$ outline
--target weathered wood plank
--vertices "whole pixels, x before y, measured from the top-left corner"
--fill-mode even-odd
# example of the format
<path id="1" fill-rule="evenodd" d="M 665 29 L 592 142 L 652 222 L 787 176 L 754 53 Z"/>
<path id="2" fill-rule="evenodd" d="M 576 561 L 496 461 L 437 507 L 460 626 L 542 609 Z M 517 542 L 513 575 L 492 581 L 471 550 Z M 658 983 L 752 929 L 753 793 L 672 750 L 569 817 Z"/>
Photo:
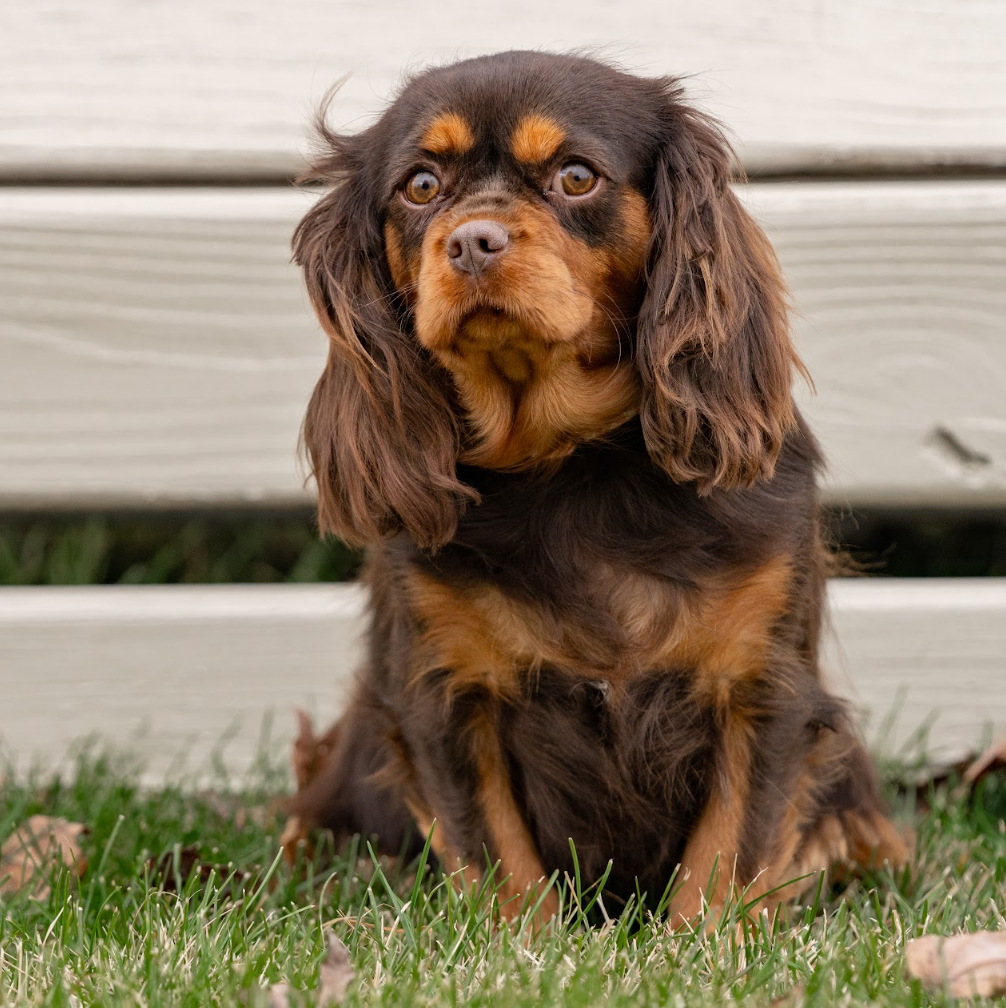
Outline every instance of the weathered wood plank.
<path id="1" fill-rule="evenodd" d="M 832 687 L 866 715 L 865 736 L 874 748 L 893 755 L 914 756 L 925 750 L 935 760 L 956 759 L 1006 730 L 1006 579 L 838 579 L 830 584 L 832 634 L 826 648 L 825 665 Z"/>
<path id="2" fill-rule="evenodd" d="M 324 344 L 288 259 L 288 234 L 311 197 L 277 190 L 7 190 L 0 196 L 0 506 L 76 506 L 305 501 L 294 453 L 300 418 L 323 359 Z M 830 458 L 830 498 L 854 503 L 982 505 L 1006 500 L 1006 182 L 752 184 L 746 196 L 774 238 L 797 298 L 797 340 L 817 383 L 818 396 L 801 395 Z"/>
<path id="3" fill-rule="evenodd" d="M 857 504 L 960 505 L 1002 504 L 1006 499 L 1006 259 L 1006 186 L 1002 183 L 891 183 L 762 185 L 750 187 L 750 202 L 774 241 L 795 296 L 795 336 L 818 389 L 816 397 L 800 390 L 809 418 L 823 441 L 830 465 L 827 483 L 832 500 Z"/>
<path id="4" fill-rule="evenodd" d="M 274 711 L 273 732 L 280 744 L 291 736 L 296 706 L 316 712 L 321 721 L 332 719 L 345 699 L 358 658 L 364 594 L 353 586 L 232 586 L 102 587 L 22 589 L 0 588 L 0 666 L 4 675 L 3 708 L 0 743 L 22 768 L 36 757 L 58 760 L 73 741 L 94 733 L 104 742 L 127 747 L 142 757 L 152 778 L 182 764 L 191 771 L 208 774 L 210 755 L 221 746 L 226 763 L 242 769 L 252 760 L 268 713 Z"/>
<path id="5" fill-rule="evenodd" d="M 90 732 L 138 751 L 155 779 L 182 756 L 189 770 L 207 772 L 209 752 L 231 731 L 224 756 L 238 770 L 252 759 L 265 712 L 273 711 L 274 735 L 281 745 L 291 737 L 294 706 L 307 707 L 324 723 L 342 707 L 359 657 L 365 598 L 359 587 L 325 586 L 199 586 L 0 589 L 0 666 L 4 671 L 2 741 L 22 766 L 35 755 L 56 761 L 71 741 Z M 958 755 L 977 745 L 985 733 L 1006 728 L 1006 584 L 991 580 L 841 581 L 830 586 L 838 642 L 830 647 L 828 664 L 835 687 L 870 714 L 866 737 L 887 752 L 896 753 L 922 725 L 929 723 L 928 749 L 937 759 Z M 877 729 L 892 709 L 897 712 L 893 731 L 878 738 Z"/>
<path id="6" fill-rule="evenodd" d="M 309 198 L 285 191 L 0 191 L 0 336 L 4 365 L 0 373 L 0 502 L 33 506 L 54 502 L 82 506 L 302 500 L 301 481 L 295 465 L 296 434 L 307 398 L 324 360 L 324 340 L 311 318 L 296 270 L 288 262 L 289 233 Z"/>
<path id="7" fill-rule="evenodd" d="M 631 7 L 593 0 L 578 6 L 574 17 L 564 6 L 512 0 L 505 10 L 456 0 L 442 0 L 434 17 L 421 17 L 403 0 L 368 5 L 345 0 L 292 0 L 283 4 L 240 4 L 230 0 L 179 0 L 171 4 L 99 0 L 83 5 L 60 0 L 5 5 L 0 33 L 0 177 L 56 179 L 182 177 L 274 178 L 298 169 L 305 146 L 305 124 L 327 85 L 350 74 L 333 112 L 336 123 L 356 129 L 378 111 L 406 69 L 499 49 L 597 47 L 629 68 L 648 74 L 695 74 L 692 93 L 736 131 L 748 169 L 789 172 L 838 166 L 865 169 L 933 165 L 1006 165 L 1006 62 L 1002 57 L 1006 8 L 995 0 L 959 0 L 920 7 L 906 0 L 839 0 L 751 3 L 729 0 L 687 4 L 646 0 Z"/>

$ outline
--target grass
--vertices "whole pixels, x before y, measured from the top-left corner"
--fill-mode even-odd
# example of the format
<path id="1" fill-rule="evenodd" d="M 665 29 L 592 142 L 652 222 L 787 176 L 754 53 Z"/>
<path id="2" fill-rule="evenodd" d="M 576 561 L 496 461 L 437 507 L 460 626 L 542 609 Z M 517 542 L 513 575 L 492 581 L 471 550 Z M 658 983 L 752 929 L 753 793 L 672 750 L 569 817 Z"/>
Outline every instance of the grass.
<path id="1" fill-rule="evenodd" d="M 354 576 L 361 555 L 331 537 L 319 540 L 313 516 L 307 509 L 266 512 L 248 509 L 231 511 L 68 514 L 0 514 L 0 585 L 128 584 L 340 581 Z M 917 511 L 873 511 L 831 514 L 835 537 L 865 570 L 876 576 L 1006 576 L 1006 517 L 997 512 Z"/>
<path id="2" fill-rule="evenodd" d="M 163 512 L 120 514 L 0 516 L 0 585 L 43 585 L 306 582 L 341 581 L 353 577 L 359 565 L 360 555 L 329 536 L 321 540 L 309 511 L 269 513 L 250 511 L 194 514 Z"/>
<path id="3" fill-rule="evenodd" d="M 152 791 L 140 788 L 138 767 L 86 748 L 67 771 L 0 783 L 0 837 L 29 815 L 42 812 L 86 823 L 88 870 L 76 885 L 65 872 L 54 877 L 50 896 L 41 903 L 21 894 L 3 905 L 0 921 L 0 1005 L 265 1005 L 259 986 L 280 981 L 308 989 L 316 979 L 327 925 L 347 944 L 357 974 L 345 1003 L 364 1005 L 675 1005 L 922 1005 L 943 1003 L 906 978 L 902 954 L 905 940 L 922 934 L 1003 927 L 1002 895 L 1006 874 L 1006 786 L 989 779 L 970 800 L 951 798 L 945 789 L 930 794 L 931 810 L 918 821 L 918 850 L 912 867 L 894 878 L 885 873 L 831 893 L 738 941 L 734 907 L 709 934 L 667 934 L 660 921 L 631 908 L 608 918 L 590 894 L 565 889 L 563 917 L 550 932 L 537 935 L 492 924 L 491 894 L 461 893 L 437 871 L 379 867 L 361 850 L 352 851 L 325 867 L 321 856 L 293 873 L 276 860 L 281 817 L 264 809 L 286 781 L 264 763 L 248 780 L 198 792 L 181 782 Z M 191 877 L 179 895 L 153 880 L 147 859 L 197 844 L 204 860 L 252 872 L 243 882 Z"/>

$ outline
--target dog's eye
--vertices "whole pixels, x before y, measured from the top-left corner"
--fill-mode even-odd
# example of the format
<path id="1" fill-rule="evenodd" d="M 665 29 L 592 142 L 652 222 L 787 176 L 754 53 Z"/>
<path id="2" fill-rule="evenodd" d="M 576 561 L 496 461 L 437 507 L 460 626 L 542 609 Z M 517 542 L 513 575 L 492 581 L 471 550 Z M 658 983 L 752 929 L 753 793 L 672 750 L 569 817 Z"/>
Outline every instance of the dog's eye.
<path id="1" fill-rule="evenodd" d="M 420 205 L 429 203 L 440 193 L 440 183 L 438 179 L 432 172 L 424 170 L 416 173 L 409 178 L 404 187 L 404 195 L 409 202 Z"/>
<path id="2" fill-rule="evenodd" d="M 595 186 L 597 182 L 597 176 L 590 168 L 580 162 L 572 162 L 560 167 L 555 180 L 556 188 L 560 188 L 569 196 L 581 196 L 590 192 Z"/>

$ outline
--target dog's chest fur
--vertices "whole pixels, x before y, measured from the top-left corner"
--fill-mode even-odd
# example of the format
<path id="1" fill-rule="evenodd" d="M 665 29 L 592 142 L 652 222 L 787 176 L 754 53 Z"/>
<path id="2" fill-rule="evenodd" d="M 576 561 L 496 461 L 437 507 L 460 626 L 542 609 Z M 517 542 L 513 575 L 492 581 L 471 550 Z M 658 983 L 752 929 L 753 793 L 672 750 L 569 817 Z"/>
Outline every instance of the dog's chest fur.
<path id="1" fill-rule="evenodd" d="M 714 764 L 716 727 L 714 710 L 696 699 L 689 677 L 682 674 L 640 677 L 616 691 L 604 680 L 589 680 L 555 671 L 543 671 L 528 702 L 510 704 L 501 720 L 501 738 L 511 766 L 516 800 L 524 811 L 543 863 L 573 875 L 573 865 L 568 839 L 573 840 L 583 877 L 599 879 L 612 859 L 616 859 L 605 889 L 628 899 L 636 881 L 658 899 L 680 858 L 690 830 L 706 800 Z"/>
<path id="2" fill-rule="evenodd" d="M 758 675 L 768 662 L 773 634 L 788 612 L 799 581 L 791 523 L 757 516 L 757 535 L 737 537 L 736 512 L 717 514 L 717 502 L 699 498 L 692 487 L 676 485 L 648 463 L 635 423 L 628 424 L 607 444 L 581 449 L 550 477 L 471 470 L 467 475 L 483 498 L 463 519 L 453 542 L 440 553 L 429 557 L 403 544 L 392 553 L 402 600 L 415 626 L 408 678 L 413 682 L 435 671 L 449 668 L 452 691 L 476 687 L 504 699 L 518 699 L 542 668 L 560 669 L 582 681 L 606 680 L 617 694 L 650 673 L 675 669 L 691 673 L 695 690 L 712 697 L 738 679 Z M 773 488 L 776 496 L 794 492 L 784 475 Z M 744 506 L 756 511 L 758 493 L 752 491 Z"/>

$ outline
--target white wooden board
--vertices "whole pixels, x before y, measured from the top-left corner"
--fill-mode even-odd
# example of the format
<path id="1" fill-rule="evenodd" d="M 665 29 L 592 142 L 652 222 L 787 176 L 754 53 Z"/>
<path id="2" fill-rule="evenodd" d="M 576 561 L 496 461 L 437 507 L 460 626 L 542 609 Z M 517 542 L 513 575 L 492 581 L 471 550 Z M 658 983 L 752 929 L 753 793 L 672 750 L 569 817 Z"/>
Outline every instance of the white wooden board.
<path id="1" fill-rule="evenodd" d="M 288 235 L 311 197 L 275 189 L 0 190 L 0 506 L 72 506 L 307 501 L 294 457 L 299 424 L 313 382 L 322 368 L 324 344 L 288 259 Z M 764 183 L 750 186 L 746 196 L 776 242 L 797 298 L 797 340 L 816 381 L 819 395 L 800 394 L 830 457 L 829 493 L 833 500 L 855 503 L 983 505 L 1006 501 L 1006 182 Z"/>
<path id="2" fill-rule="evenodd" d="M 293 735 L 295 707 L 312 711 L 327 726 L 344 702 L 357 661 L 365 595 L 353 585 L 220 586 L 0 588 L 0 745 L 20 769 L 38 759 L 58 761 L 74 741 L 89 735 L 142 756 L 149 779 L 180 771 L 205 776 L 210 773 L 212 753 L 219 751 L 226 765 L 238 771 L 247 768 L 256 752 L 264 725 L 270 724 L 275 747 L 281 749 Z"/>
<path id="3" fill-rule="evenodd" d="M 0 505 L 31 506 L 53 502 L 68 506 L 290 501 L 303 499 L 295 455 L 300 419 L 324 359 L 325 341 L 312 319 L 296 270 L 289 263 L 289 234 L 310 199 L 288 191 L 0 191 Z"/>
<path id="4" fill-rule="evenodd" d="M 337 125 L 356 130 L 378 112 L 406 69 L 507 48 L 597 47 L 632 70 L 648 74 L 695 74 L 692 93 L 735 130 L 748 169 L 786 172 L 835 166 L 868 169 L 922 165 L 1006 165 L 1006 6 L 997 0 L 945 0 L 920 5 L 909 0 L 761 0 L 632 0 L 588 0 L 575 6 L 514 0 L 503 6 L 443 0 L 433 9 L 420 9 L 407 0 L 249 0 L 177 0 L 169 4 L 128 0 L 5 2 L 0 17 L 0 175 L 9 179 L 273 177 L 298 169 L 307 123 L 325 88 L 350 74 L 332 114 Z"/>
<path id="5" fill-rule="evenodd" d="M 235 771 L 247 766 L 254 754 L 264 716 L 272 711 L 273 737 L 281 752 L 294 728 L 293 707 L 305 707 L 326 724 L 345 702 L 353 669 L 359 661 L 365 597 L 356 586 L 199 586 L 0 589 L 0 685 L 3 697 L 0 737 L 22 768 L 38 757 L 54 763 L 72 741 L 90 733 L 132 749 L 146 761 L 148 778 L 156 779 L 181 762 L 191 773 L 209 773 L 209 754 L 229 734 L 222 756 Z M 991 580 L 845 581 L 832 583 L 832 603 L 839 642 L 829 649 L 828 665 L 835 688 L 869 714 L 866 738 L 887 753 L 901 752 L 919 728 L 928 724 L 928 750 L 935 759 L 955 757 L 978 745 L 991 732 L 1006 729 L 1006 583 Z M 878 734 L 883 720 L 894 710 L 894 729 Z"/>
<path id="6" fill-rule="evenodd" d="M 826 648 L 825 665 L 832 687 L 865 714 L 864 735 L 872 747 L 889 754 L 911 757 L 925 750 L 934 761 L 955 760 L 1006 732 L 1006 578 L 965 579 L 935 579 L 835 580 L 830 585 L 832 635 Z"/>
<path id="7" fill-rule="evenodd" d="M 832 501 L 860 504 L 919 505 L 977 505 L 1006 503 L 1006 183 L 888 183 L 751 185 L 748 201 L 774 241 L 795 297 L 794 327 L 797 344 L 816 383 L 817 395 L 798 385 L 798 394 L 825 447 L 830 465 L 827 484 Z"/>

